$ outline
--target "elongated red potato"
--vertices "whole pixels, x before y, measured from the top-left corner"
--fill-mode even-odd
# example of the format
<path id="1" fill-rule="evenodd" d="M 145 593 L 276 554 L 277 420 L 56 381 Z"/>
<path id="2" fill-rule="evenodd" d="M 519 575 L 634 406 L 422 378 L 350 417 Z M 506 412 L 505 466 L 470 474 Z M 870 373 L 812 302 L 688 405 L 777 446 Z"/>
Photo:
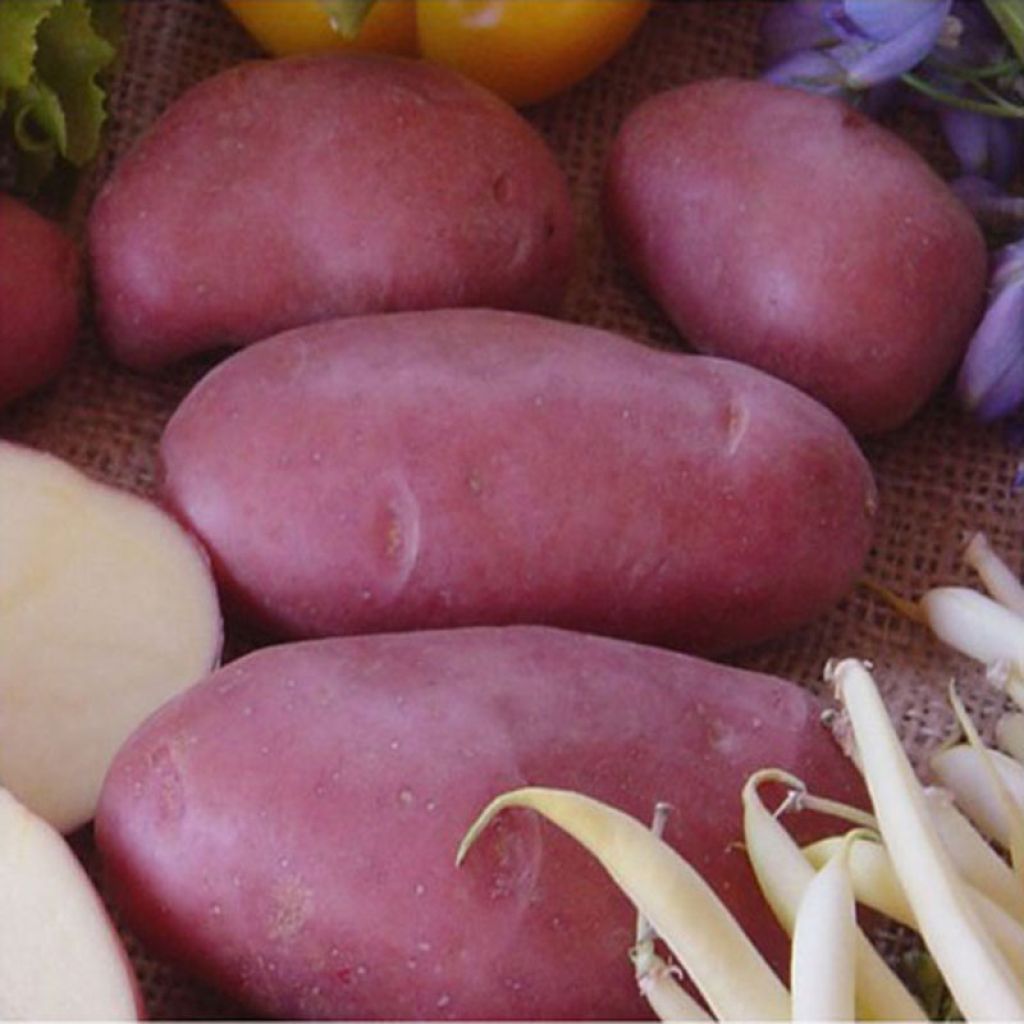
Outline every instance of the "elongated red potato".
<path id="1" fill-rule="evenodd" d="M 171 419 L 161 443 L 163 498 L 209 549 L 220 583 L 237 608 L 289 636 L 312 636 L 475 624 L 544 623 L 707 652 L 735 648 L 780 633 L 814 617 L 843 596 L 858 574 L 870 540 L 876 493 L 869 469 L 847 430 L 828 411 L 787 385 L 737 363 L 656 351 L 609 333 L 522 314 L 461 310 L 353 319 L 292 331 L 236 354 L 202 380 Z"/>
<path id="2" fill-rule="evenodd" d="M 646 1017 L 626 954 L 634 941 L 635 913 L 610 879 L 574 842 L 530 814 L 508 812 L 485 833 L 462 868 L 454 867 L 455 852 L 465 831 L 490 799 L 509 788 L 532 784 L 582 790 L 646 821 L 659 799 L 672 803 L 665 836 L 712 883 L 780 969 L 788 946 L 761 897 L 742 849 L 740 790 L 749 772 L 767 764 L 785 766 L 818 791 L 843 799 L 864 800 L 858 777 L 821 722 L 819 702 L 792 684 L 666 651 L 540 627 L 505 627 L 333 639 L 266 648 L 219 671 L 151 717 L 122 749 L 106 779 L 95 832 L 117 904 L 152 948 L 181 961 L 258 1012 L 287 1018 L 412 1019 L 558 1019 Z M 822 823 L 794 817 L 803 837 Z"/>
<path id="3" fill-rule="evenodd" d="M 984 239 L 968 210 L 920 156 L 898 137 L 839 101 L 757 81 L 714 78 L 665 92 L 642 103 L 625 119 L 609 158 L 606 188 L 607 220 L 626 261 L 690 343 L 700 351 L 742 360 L 794 383 L 832 408 L 857 433 L 879 433 L 902 425 L 933 394 L 958 361 L 983 309 L 987 269 Z"/>
<path id="4" fill-rule="evenodd" d="M 58 226 L 11 196 L 0 195 L 0 405 L 33 391 L 51 380 L 63 367 L 71 355 L 79 324 L 80 257 L 76 245 Z"/>
<path id="5" fill-rule="evenodd" d="M 395 57 L 327 54 L 245 63 L 205 80 L 177 100 L 113 172 L 90 211 L 89 236 L 99 327 L 116 359 L 149 370 L 203 349 L 250 343 L 286 328 L 338 316 L 391 310 L 476 305 L 554 312 L 562 301 L 572 257 L 572 209 L 564 176 L 539 134 L 507 104 L 449 69 Z"/>

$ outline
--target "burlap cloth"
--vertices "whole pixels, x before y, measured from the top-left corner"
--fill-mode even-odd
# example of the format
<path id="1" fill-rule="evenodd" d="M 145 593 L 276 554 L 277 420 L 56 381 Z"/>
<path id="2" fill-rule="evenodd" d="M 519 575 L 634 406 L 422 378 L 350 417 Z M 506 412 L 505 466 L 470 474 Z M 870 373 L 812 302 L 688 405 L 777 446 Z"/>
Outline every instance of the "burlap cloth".
<path id="1" fill-rule="evenodd" d="M 599 185 L 607 146 L 626 111 L 649 94 L 693 79 L 725 73 L 753 74 L 757 67 L 757 25 L 762 3 L 666 3 L 656 9 L 626 51 L 591 81 L 528 114 L 554 148 L 572 184 L 579 225 L 579 264 L 564 315 L 569 319 L 617 330 L 642 341 L 665 346 L 686 345 L 633 283 L 609 249 L 598 216 Z M 1017 495 L 1012 487 L 1021 454 L 1002 428 L 983 429 L 974 424 L 943 393 L 908 428 L 866 446 L 880 489 L 881 513 L 866 574 L 902 594 L 915 596 L 936 583 L 973 582 L 959 560 L 963 538 L 980 527 L 1017 570 L 1020 564 L 1023 492 Z M 976 719 L 987 732 L 1005 702 L 984 683 L 981 671 L 937 645 L 921 628 L 898 618 L 868 590 L 860 588 L 829 614 L 798 633 L 738 657 L 736 662 L 784 676 L 820 692 L 822 666 L 829 656 L 853 654 L 871 659 L 907 746 L 918 763 L 953 727 L 944 691 L 953 673 Z M 100 478 L 144 494 L 152 490 L 157 439 L 176 403 L 214 360 L 196 360 L 157 377 L 140 377 L 111 365 L 87 329 L 72 366 L 51 389 L 0 415 L 0 433 L 58 453 Z M 121 153 L 174 97 L 199 79 L 258 52 L 215 0 L 137 0 L 127 5 L 127 34 L 111 93 L 111 117 L 105 150 L 84 182 L 70 222 L 77 231 L 94 190 Z M 243 1012 L 150 956 L 128 935 L 152 1018 L 238 1017 Z M 943 170 L 951 160 L 926 124 L 907 122 L 899 128 Z M 92 869 L 95 860 L 88 832 L 76 837 L 76 847 Z M 251 645 L 253 638 L 230 633 L 229 655 Z"/>

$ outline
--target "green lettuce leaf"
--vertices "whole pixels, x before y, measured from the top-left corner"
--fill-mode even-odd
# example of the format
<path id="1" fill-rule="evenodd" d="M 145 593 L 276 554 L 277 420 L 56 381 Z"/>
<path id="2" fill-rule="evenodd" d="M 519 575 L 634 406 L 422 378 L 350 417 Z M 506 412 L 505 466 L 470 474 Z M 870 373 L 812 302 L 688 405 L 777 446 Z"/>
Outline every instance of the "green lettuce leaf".
<path id="1" fill-rule="evenodd" d="M 116 57 L 116 6 L 105 0 L 0 0 L 0 115 L 19 152 L 18 178 L 20 187 L 32 192 L 62 161 L 78 169 L 88 163 L 97 152 L 106 115 L 104 91 L 98 79 Z"/>
<path id="2" fill-rule="evenodd" d="M 10 115 L 14 138 L 21 151 L 18 170 L 18 183 L 26 191 L 35 191 L 38 184 L 50 175 L 55 166 L 59 149 L 66 136 L 65 118 L 59 99 L 44 83 L 33 83 L 14 94 Z"/>
<path id="3" fill-rule="evenodd" d="M 37 44 L 36 37 L 39 26 L 53 11 L 62 0 L 4 0 L 0 5 L 0 38 L 3 42 L 0 48 L 0 94 L 6 95 L 7 91 L 22 89 L 28 86 L 33 78 Z"/>
<path id="4" fill-rule="evenodd" d="M 36 67 L 38 78 L 56 94 L 62 107 L 66 124 L 63 143 L 58 142 L 58 148 L 62 156 L 80 168 L 95 155 L 99 144 L 101 127 L 105 118 L 104 93 L 97 82 L 97 75 L 114 60 L 115 52 L 113 46 L 95 31 L 85 0 L 66 0 L 39 25 Z"/>
<path id="5" fill-rule="evenodd" d="M 91 14 L 92 24 L 96 32 L 116 49 L 120 46 L 123 36 L 123 26 L 121 12 L 121 0 L 92 0 L 88 4 Z"/>

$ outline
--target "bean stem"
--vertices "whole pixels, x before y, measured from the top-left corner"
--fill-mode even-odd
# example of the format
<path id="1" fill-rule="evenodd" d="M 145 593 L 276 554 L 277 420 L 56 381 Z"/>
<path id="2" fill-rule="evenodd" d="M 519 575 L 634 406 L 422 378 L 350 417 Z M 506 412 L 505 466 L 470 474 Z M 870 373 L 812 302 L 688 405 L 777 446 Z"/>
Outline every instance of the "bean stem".
<path id="1" fill-rule="evenodd" d="M 639 990 L 658 1018 L 664 1021 L 704 1021 L 713 1019 L 676 980 L 676 976 L 681 973 L 678 968 L 668 964 L 655 950 L 655 932 L 642 912 L 638 912 L 637 917 L 635 945 L 630 953 Z M 651 825 L 651 833 L 658 838 L 662 838 L 669 811 L 669 804 L 658 802 L 655 807 Z"/>

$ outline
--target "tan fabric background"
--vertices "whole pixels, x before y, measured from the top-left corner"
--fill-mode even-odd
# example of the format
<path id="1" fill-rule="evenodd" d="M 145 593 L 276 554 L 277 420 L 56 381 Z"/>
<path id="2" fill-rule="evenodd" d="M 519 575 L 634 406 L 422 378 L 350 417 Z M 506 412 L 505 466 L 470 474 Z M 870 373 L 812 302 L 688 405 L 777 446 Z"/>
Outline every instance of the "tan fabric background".
<path id="1" fill-rule="evenodd" d="M 762 4 L 714 2 L 661 4 L 624 53 L 590 82 L 528 114 L 556 151 L 571 181 L 579 222 L 579 265 L 565 313 L 568 318 L 617 330 L 654 345 L 684 345 L 613 257 L 601 229 L 598 198 L 606 146 L 627 110 L 649 94 L 696 78 L 725 73 L 752 74 L 756 68 L 756 30 Z M 866 573 L 908 597 L 940 582 L 971 581 L 958 560 L 962 538 L 981 527 L 1014 568 L 1020 570 L 1023 493 L 1014 495 L 1011 485 L 1022 453 L 1008 444 L 1000 428 L 981 429 L 967 420 L 947 396 L 940 396 L 911 426 L 866 448 L 880 487 L 881 519 Z M 112 366 L 87 330 L 73 364 L 53 388 L 0 415 L 0 434 L 54 451 L 101 478 L 147 494 L 153 485 L 156 442 L 175 404 L 214 360 L 197 360 L 158 377 L 140 377 Z M 944 692 L 951 674 L 958 676 L 966 702 L 987 730 L 1004 703 L 987 688 L 978 670 L 942 649 L 918 627 L 898 619 L 867 590 L 858 590 L 833 612 L 798 633 L 735 659 L 746 665 L 782 675 L 820 691 L 821 668 L 828 657 L 853 654 L 871 659 L 908 747 L 918 762 L 952 727 Z M 113 89 L 107 146 L 80 195 L 74 220 L 79 224 L 92 192 L 118 157 L 173 98 L 192 83 L 257 51 L 214 0 L 136 0 L 128 5 L 128 35 Z M 153 1018 L 239 1016 L 241 1011 L 146 955 L 128 936 Z M 950 158 L 925 127 L 911 123 L 902 129 L 943 168 Z M 88 834 L 77 837 L 83 858 L 94 863 Z M 242 650 L 253 641 L 235 631 L 229 650 Z"/>

